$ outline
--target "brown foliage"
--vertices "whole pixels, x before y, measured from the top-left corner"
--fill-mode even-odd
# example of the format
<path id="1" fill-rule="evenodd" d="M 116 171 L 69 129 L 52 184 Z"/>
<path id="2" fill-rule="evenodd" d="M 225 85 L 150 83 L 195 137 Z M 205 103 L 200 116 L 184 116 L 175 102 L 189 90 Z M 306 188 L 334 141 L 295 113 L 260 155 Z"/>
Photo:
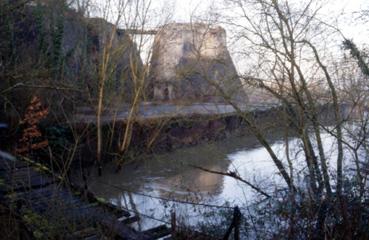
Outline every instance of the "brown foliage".
<path id="1" fill-rule="evenodd" d="M 24 128 L 22 135 L 18 143 L 18 146 L 15 151 L 17 155 L 18 154 L 24 155 L 28 154 L 31 150 L 35 150 L 47 147 L 48 145 L 48 140 L 42 140 L 42 134 L 38 127 L 38 125 L 42 119 L 43 119 L 47 116 L 49 112 L 47 107 L 43 107 L 40 98 L 36 96 L 33 96 L 31 101 L 26 111 L 24 118 L 20 123 Z"/>

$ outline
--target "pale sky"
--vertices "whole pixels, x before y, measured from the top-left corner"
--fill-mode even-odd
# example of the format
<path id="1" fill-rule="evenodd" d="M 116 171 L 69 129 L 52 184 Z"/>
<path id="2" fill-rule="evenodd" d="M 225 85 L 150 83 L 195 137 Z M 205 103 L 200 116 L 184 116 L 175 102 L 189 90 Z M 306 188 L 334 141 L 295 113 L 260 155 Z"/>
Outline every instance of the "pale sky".
<path id="1" fill-rule="evenodd" d="M 326 19 L 323 20 L 332 20 L 331 17 L 337 16 L 341 13 L 343 13 L 337 24 L 347 37 L 357 38 L 361 41 L 367 41 L 369 38 L 369 27 L 363 30 L 363 25 L 360 26 L 353 24 L 353 13 L 365 9 L 369 10 L 369 0 L 316 0 L 324 6 L 320 11 L 321 14 L 325 15 Z M 210 11 L 210 9 L 221 12 L 221 9 L 227 7 L 227 4 L 223 3 L 227 0 L 151 0 L 151 5 L 154 10 L 156 15 L 160 17 L 161 11 L 164 7 L 166 11 L 170 11 L 172 15 L 172 20 L 178 22 L 190 22 L 193 15 L 199 16 L 204 15 Z M 92 0 L 93 2 L 97 2 L 98 4 L 105 3 L 105 0 Z M 307 0 L 290 0 L 290 2 L 296 2 L 305 1 Z M 117 1 L 119 0 L 112 0 Z"/>
<path id="2" fill-rule="evenodd" d="M 358 15 L 354 13 L 365 9 L 369 9 L 369 0 L 317 0 L 323 7 L 320 11 L 320 16 L 324 22 L 328 22 L 333 25 L 337 26 L 342 31 L 346 38 L 353 39 L 359 47 L 368 46 L 369 42 L 369 26 L 363 23 L 358 23 L 357 19 Z M 168 11 L 172 16 L 170 21 L 181 22 L 187 22 L 196 21 L 196 16 L 209 16 L 208 12 L 219 12 L 221 15 L 225 8 L 231 15 L 234 10 L 224 3 L 227 0 L 151 0 L 151 4 L 153 15 L 157 16 L 157 19 L 163 18 L 164 13 L 168 15 Z M 232 34 L 228 26 L 223 25 L 227 32 L 229 49 L 236 63 L 243 64 L 239 61 L 235 60 L 236 57 L 233 53 L 232 38 Z M 150 49 L 150 43 L 152 43 L 153 38 L 147 37 L 148 46 L 145 48 Z M 306 2 L 306 0 L 290 0 L 290 2 L 295 3 Z M 153 26 L 160 25 L 160 21 L 159 23 L 152 21 Z M 144 51 L 143 58 L 145 62 L 145 53 L 147 56 L 147 51 Z M 106 2 L 103 0 L 93 0 L 102 3 Z M 341 41 L 340 39 L 336 41 Z"/>
<path id="3" fill-rule="evenodd" d="M 336 16 L 343 12 L 342 16 L 339 20 L 338 25 L 342 30 L 346 36 L 354 38 L 358 38 L 360 42 L 364 40 L 364 41 L 368 41 L 369 37 L 369 27 L 364 30 L 362 26 L 355 25 L 353 22 L 354 13 L 365 9 L 369 9 L 369 0 L 321 0 L 320 2 L 325 6 L 321 9 L 321 13 L 325 15 L 328 20 L 330 19 L 330 16 Z M 207 12 L 211 8 L 221 8 L 222 6 L 223 0 L 173 0 L 169 1 L 163 0 L 153 0 L 154 3 L 160 5 L 166 2 L 171 2 L 175 7 L 173 17 L 174 21 L 185 22 L 190 22 L 192 14 L 201 15 L 201 13 Z"/>
<path id="4" fill-rule="evenodd" d="M 360 10 L 369 9 L 369 0 L 319 0 L 318 1 L 323 7 L 319 12 L 322 20 L 338 27 L 342 31 L 346 38 L 353 39 L 358 46 L 363 47 L 363 45 L 369 46 L 369 26 L 367 26 L 363 23 L 359 24 L 356 18 L 359 16 L 354 12 L 359 12 Z M 229 7 L 224 4 L 224 0 L 152 0 L 154 5 L 161 6 L 170 4 L 174 9 L 173 14 L 173 21 L 180 22 L 190 22 L 193 15 L 198 16 L 203 16 L 208 14 L 210 10 L 222 12 L 224 8 Z M 230 29 L 225 25 L 227 32 L 229 49 L 236 65 L 239 70 L 246 64 L 241 60 L 237 60 L 238 57 L 234 54 L 233 49 L 237 49 L 238 45 L 232 46 L 232 35 Z M 291 0 L 291 2 L 299 2 L 304 0 Z M 338 39 L 339 43 L 340 44 L 342 40 Z M 228 12 L 233 10 L 228 8 Z"/>
<path id="5" fill-rule="evenodd" d="M 209 12 L 209 9 L 221 9 L 228 6 L 224 2 L 228 0 L 151 0 L 152 9 L 156 10 L 156 14 L 160 14 L 160 10 L 163 8 L 170 11 L 173 17 L 173 21 L 182 22 L 189 22 L 192 15 L 202 15 L 205 13 Z M 344 13 L 344 17 L 341 19 L 339 24 L 346 34 L 350 36 L 353 32 L 357 32 L 351 27 L 355 27 L 352 23 L 352 13 L 365 9 L 369 10 L 369 0 L 317 0 L 317 2 L 320 2 L 324 7 L 320 12 L 325 14 L 328 20 L 332 16 L 336 16 L 341 13 Z M 91 0 L 97 4 L 102 4 L 106 2 L 105 0 Z M 302 2 L 307 0 L 290 0 L 290 2 Z M 368 29 L 366 29 L 366 33 L 368 33 Z M 363 33 L 359 35 L 363 37 Z M 112 0 L 117 1 L 119 0 Z M 132 0 L 137 1 L 139 0 Z"/>

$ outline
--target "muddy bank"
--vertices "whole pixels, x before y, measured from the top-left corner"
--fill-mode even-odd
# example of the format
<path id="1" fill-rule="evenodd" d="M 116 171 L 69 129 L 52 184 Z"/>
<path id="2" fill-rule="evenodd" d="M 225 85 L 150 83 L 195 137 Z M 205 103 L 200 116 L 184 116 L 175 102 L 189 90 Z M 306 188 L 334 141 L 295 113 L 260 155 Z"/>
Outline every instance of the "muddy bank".
<path id="1" fill-rule="evenodd" d="M 223 140 L 230 136 L 242 136 L 252 134 L 246 122 L 237 113 L 226 113 L 228 114 L 208 115 L 204 115 L 194 114 L 190 116 L 170 117 L 166 117 L 151 119 L 142 119 L 135 122 L 133 126 L 130 148 L 125 155 L 128 161 L 142 154 L 160 153 L 174 150 L 180 148 L 192 146 L 202 143 L 207 142 Z M 275 107 L 266 109 L 255 109 L 248 113 L 252 118 L 257 127 L 266 134 L 271 131 L 275 131 L 276 128 L 290 130 L 290 125 L 282 107 Z M 115 159 L 120 156 L 115 153 L 119 152 L 119 146 L 123 140 L 126 124 L 124 120 L 119 121 L 105 122 L 103 129 L 103 157 L 104 161 L 109 161 Z M 77 128 L 80 132 L 88 130 L 78 155 L 80 156 L 84 163 L 93 163 L 96 155 L 96 129 L 93 124 L 78 123 Z M 333 113 L 328 105 L 320 107 L 320 116 L 322 120 L 328 122 L 332 119 Z"/>

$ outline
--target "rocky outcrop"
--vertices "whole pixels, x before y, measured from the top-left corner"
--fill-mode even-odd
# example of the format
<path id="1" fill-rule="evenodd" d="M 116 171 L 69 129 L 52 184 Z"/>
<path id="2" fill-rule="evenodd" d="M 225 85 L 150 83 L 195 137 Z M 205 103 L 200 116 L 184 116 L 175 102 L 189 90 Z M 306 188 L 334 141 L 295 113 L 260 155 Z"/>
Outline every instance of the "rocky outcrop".
<path id="1" fill-rule="evenodd" d="M 103 50 L 113 30 L 113 25 L 105 20 L 97 18 L 87 18 L 65 6 L 60 2 L 60 6 L 50 6 L 46 4 L 33 4 L 18 8 L 12 14 L 8 14 L 5 18 L 0 19 L 0 50 L 4 49 L 1 53 L 0 72 L 8 70 L 15 66 L 19 69 L 29 69 L 47 72 L 48 76 L 42 76 L 45 84 L 45 79 L 75 88 L 84 90 L 88 88 L 89 96 L 78 96 L 81 100 L 93 97 L 97 90 L 99 66 L 101 62 Z M 129 102 L 133 91 L 132 87 L 130 63 L 132 59 L 138 65 L 138 69 L 143 65 L 135 45 L 127 32 L 118 29 L 115 34 L 111 53 L 106 89 L 108 96 L 122 102 Z M 37 81 L 37 75 L 32 78 L 26 81 Z"/>
<path id="2" fill-rule="evenodd" d="M 164 26 L 155 37 L 151 65 L 150 78 L 152 89 L 152 95 L 155 100 L 160 100 L 164 101 L 171 100 L 221 101 L 223 95 L 217 89 L 218 86 L 227 94 L 244 101 L 245 95 L 232 60 L 227 49 L 226 40 L 226 33 L 224 29 L 220 27 L 215 27 L 204 24 L 184 24 L 173 23 Z"/>

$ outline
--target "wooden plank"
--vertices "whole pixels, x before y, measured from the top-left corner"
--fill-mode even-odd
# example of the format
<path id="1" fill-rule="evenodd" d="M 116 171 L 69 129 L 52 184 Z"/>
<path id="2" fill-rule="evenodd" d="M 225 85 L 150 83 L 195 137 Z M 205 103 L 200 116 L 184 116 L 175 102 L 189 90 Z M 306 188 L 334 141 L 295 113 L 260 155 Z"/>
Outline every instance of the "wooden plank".
<path id="1" fill-rule="evenodd" d="M 40 176 L 38 175 L 46 176 L 46 174 L 36 171 L 29 167 L 25 167 L 25 168 L 16 169 L 12 169 L 5 173 L 3 173 L 3 176 L 7 178 L 22 178 L 32 176 Z"/>
<path id="2" fill-rule="evenodd" d="M 104 205 L 106 209 L 107 209 L 113 213 L 116 217 L 124 216 L 125 217 L 130 217 L 131 215 L 131 213 L 110 203 L 105 203 Z"/>
<path id="3" fill-rule="evenodd" d="M 130 217 L 131 216 L 130 212 L 119 207 L 111 203 L 107 202 L 105 203 L 101 203 L 101 206 L 105 209 L 109 210 L 112 213 L 118 218 L 122 216 L 126 217 Z M 93 193 L 89 192 L 88 192 L 84 195 L 86 195 L 88 201 L 96 201 L 97 198 L 96 197 Z M 84 192 L 85 190 L 82 186 L 74 184 L 73 183 L 73 188 L 81 192 Z"/>
<path id="4" fill-rule="evenodd" d="M 17 169 L 28 168 L 31 166 L 28 163 L 20 161 L 15 160 L 15 161 L 8 160 L 10 161 L 8 161 L 0 159 L 0 171 L 3 171 L 1 172 Z"/>
<path id="5" fill-rule="evenodd" d="M 62 199 L 66 201 L 71 201 L 75 199 L 79 199 L 80 202 L 80 199 L 72 195 L 68 192 L 60 190 L 61 191 L 51 190 L 47 190 L 49 191 L 45 191 L 34 194 L 25 195 L 27 198 L 28 199 L 36 201 L 45 200 L 49 201 L 52 200 L 58 199 L 60 200 Z M 43 189 L 45 188 L 40 188 Z"/>
<path id="6" fill-rule="evenodd" d="M 149 235 L 152 239 L 156 239 L 161 238 L 167 236 L 171 234 L 171 229 L 169 228 L 165 225 L 160 225 L 160 226 L 150 229 L 147 230 L 143 232 L 144 234 Z"/>
<path id="7" fill-rule="evenodd" d="M 41 175 L 36 175 L 38 176 L 33 176 L 27 179 L 18 179 L 6 181 L 7 187 L 6 189 L 8 193 L 9 192 L 13 191 L 18 192 L 23 191 L 27 191 L 31 189 L 34 189 L 42 187 L 55 183 L 55 180 L 52 179 L 48 177 Z"/>
<path id="8" fill-rule="evenodd" d="M 64 187 L 60 187 L 56 184 L 57 180 L 31 168 L 28 164 L 22 164 L 17 161 L 11 164 L 8 164 L 0 159 L 0 175 L 4 178 L 2 191 L 13 192 L 6 197 L 7 203 L 16 203 L 23 207 L 18 209 L 19 213 L 24 213 L 30 210 L 35 213 L 43 217 L 53 225 L 54 222 L 57 227 L 60 220 L 57 216 L 63 216 L 63 222 L 68 222 L 72 224 L 75 232 L 71 234 L 78 238 L 84 239 L 88 238 L 93 239 L 101 239 L 100 234 L 92 230 L 96 225 L 105 228 L 107 233 L 112 233 L 121 239 L 131 239 L 140 240 L 153 239 L 152 237 L 137 231 L 127 225 L 139 220 L 138 216 L 131 216 L 129 212 L 109 203 L 100 203 L 92 193 L 87 192 L 87 200 L 81 199 L 81 196 L 77 196 L 68 189 Z M 123 221 L 118 221 L 116 216 L 122 216 L 126 217 Z M 157 236 L 158 231 L 154 232 Z"/>
<path id="9" fill-rule="evenodd" d="M 68 210 L 81 209 L 86 208 L 88 204 L 90 208 L 91 206 L 90 205 L 96 206 L 96 204 L 90 204 L 83 202 L 79 199 L 78 198 L 62 199 L 55 198 L 53 199 L 43 199 L 36 201 L 31 201 L 29 205 L 29 207 L 37 211 L 44 212 L 42 211 L 46 211 L 49 209 L 56 208 L 59 210 L 65 210 L 67 214 Z"/>
<path id="10" fill-rule="evenodd" d="M 60 219 L 67 224 L 73 226 L 74 231 L 82 230 L 88 227 L 95 226 L 96 224 L 96 218 L 91 218 L 88 212 L 96 210 L 96 206 L 94 204 L 86 205 L 79 207 L 74 207 L 70 208 L 60 207 L 51 204 L 47 206 L 38 205 L 39 209 L 33 211 L 38 214 L 48 221 L 52 225 L 60 226 Z"/>
<path id="11" fill-rule="evenodd" d="M 1 175 L 6 181 L 20 181 L 24 180 L 25 181 L 36 177 L 51 178 L 44 174 L 33 170 L 30 168 L 23 168 L 21 169 L 11 170 Z"/>
<path id="12" fill-rule="evenodd" d="M 51 184 L 42 188 L 34 189 L 29 189 L 29 191 L 19 192 L 12 194 L 11 197 L 13 199 L 27 199 L 31 200 L 35 199 L 36 200 L 38 199 L 52 196 L 52 195 L 63 191 L 59 188 L 58 188 L 57 184 Z"/>
<path id="13" fill-rule="evenodd" d="M 111 232 L 115 233 L 119 238 L 127 240 L 129 239 L 142 240 L 147 240 L 151 239 L 150 237 L 127 226 L 123 224 L 119 221 L 117 219 L 113 218 L 106 217 L 106 218 L 100 220 L 99 223 L 100 224 Z"/>
<path id="14" fill-rule="evenodd" d="M 93 236 L 92 236 L 84 238 L 84 240 L 99 240 L 103 239 L 101 236 L 95 235 Z"/>
<path id="15" fill-rule="evenodd" d="M 97 234 L 97 229 L 93 227 L 87 227 L 89 228 L 85 228 L 77 231 L 73 233 L 70 239 L 76 239 L 76 238 L 80 239 L 84 239 L 92 236 L 96 236 Z"/>
<path id="16" fill-rule="evenodd" d="M 126 225 L 127 225 L 131 224 L 140 220 L 140 217 L 137 215 L 130 217 L 120 220 L 117 220 Z"/>
<path id="17" fill-rule="evenodd" d="M 114 214 L 106 212 L 102 208 L 88 209 L 90 208 L 97 205 L 95 204 L 85 204 L 85 202 L 76 197 L 70 195 L 66 195 L 69 197 L 63 199 L 63 197 L 59 199 L 58 198 L 49 201 L 47 197 L 42 199 L 42 194 L 47 194 L 52 195 L 55 191 L 55 185 L 50 187 L 46 187 L 46 189 L 40 189 L 29 192 L 30 194 L 27 196 L 31 196 L 34 198 L 39 199 L 39 201 L 30 203 L 30 207 L 36 211 L 42 213 L 46 211 L 50 208 L 48 205 L 49 204 L 57 200 L 60 201 L 59 205 L 67 205 L 72 201 L 73 205 L 65 210 L 65 216 L 70 219 L 73 219 L 78 222 L 88 219 L 99 224 L 100 220 L 104 218 L 102 226 L 104 223 L 105 219 L 109 219 L 106 221 L 114 221 Z M 120 226 L 124 228 L 122 229 L 115 227 L 115 232 L 118 228 L 118 233 L 127 233 L 126 227 L 122 225 Z M 26 193 L 22 194 L 19 194 L 23 197 L 27 197 Z M 131 218 L 127 223 L 130 221 L 137 220 L 136 218 Z M 51 208 L 57 205 L 52 203 Z M 58 208 L 61 210 L 62 206 Z M 59 191 L 63 192 L 64 189 Z"/>
<path id="18" fill-rule="evenodd" d="M 8 202 L 12 202 L 19 201 L 33 210 L 37 212 L 41 213 L 50 209 L 50 205 L 55 207 L 59 207 L 60 209 L 64 208 L 68 208 L 86 205 L 88 203 L 83 201 L 78 197 L 73 195 L 64 188 L 59 188 L 54 184 L 43 188 L 35 189 L 30 191 L 20 192 L 13 194 L 9 195 Z"/>

